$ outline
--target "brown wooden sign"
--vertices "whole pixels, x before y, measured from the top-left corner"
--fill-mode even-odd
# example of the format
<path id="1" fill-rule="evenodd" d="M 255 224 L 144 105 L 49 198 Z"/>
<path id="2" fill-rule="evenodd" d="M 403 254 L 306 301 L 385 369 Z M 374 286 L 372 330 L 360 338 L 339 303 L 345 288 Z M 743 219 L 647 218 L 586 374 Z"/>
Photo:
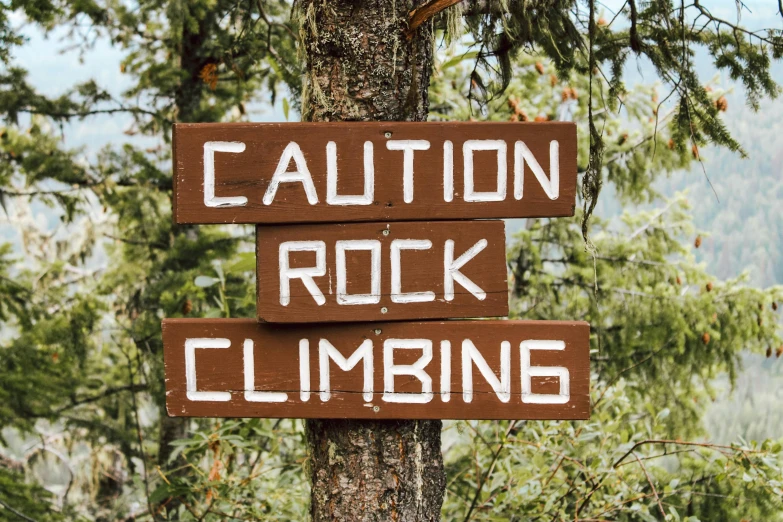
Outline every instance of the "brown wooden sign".
<path id="1" fill-rule="evenodd" d="M 505 227 L 502 221 L 399 222 L 276 226 L 257 226 L 258 318 L 270 322 L 294 322 L 375 321 L 464 317 L 508 316 L 508 290 L 505 257 Z"/>
<path id="2" fill-rule="evenodd" d="M 524 123 L 433 122 L 429 123 L 383 122 L 343 122 L 335 123 L 273 123 L 175 124 L 173 137 L 174 153 L 174 218 L 177 223 L 291 223 L 389 221 L 571 216 L 574 212 L 577 170 L 576 127 L 568 122 Z"/>
<path id="3" fill-rule="evenodd" d="M 589 415 L 589 324 L 582 322 L 527 321 L 471 321 L 350 324 L 275 325 L 240 319 L 167 319 L 163 324 L 167 411 L 170 416 L 413 419 L 587 419 Z"/>

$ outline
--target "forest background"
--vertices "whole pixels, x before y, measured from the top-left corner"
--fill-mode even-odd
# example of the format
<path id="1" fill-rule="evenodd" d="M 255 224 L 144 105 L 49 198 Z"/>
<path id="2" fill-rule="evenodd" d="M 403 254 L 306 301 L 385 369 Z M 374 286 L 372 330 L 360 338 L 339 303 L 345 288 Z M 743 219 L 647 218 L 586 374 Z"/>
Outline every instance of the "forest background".
<path id="1" fill-rule="evenodd" d="M 35 520 L 82 518 L 92 520 L 142 519 L 176 498 L 182 518 L 221 520 L 238 513 L 285 520 L 306 517 L 307 487 L 301 425 L 290 421 L 204 422 L 193 425 L 170 458 L 155 456 L 159 418 L 146 379 L 155 378 L 155 366 L 112 337 L 111 327 L 94 328 L 106 311 L 79 299 L 80 293 L 107 292 L 107 285 L 123 285 L 156 262 L 131 250 L 135 238 L 113 236 L 118 216 L 166 206 L 155 195 L 106 196 L 108 203 L 83 193 L 77 182 L 70 189 L 63 169 L 128 171 L 154 185 L 167 166 L 167 130 L 130 109 L 82 118 L 51 120 L 24 112 L 6 115 L 3 150 L 11 162 L 20 151 L 49 150 L 59 165 L 35 164 L 38 173 L 60 168 L 59 176 L 2 176 L 5 192 L 0 192 L 0 273 L 17 302 L 2 303 L 0 343 L 9 354 L 21 345 L 44 353 L 47 364 L 66 364 L 69 349 L 103 352 L 97 365 L 94 353 L 76 355 L 69 382 L 47 382 L 51 375 L 43 370 L 29 400 L 6 396 L 2 411 L 0 519 L 15 520 L 16 512 Z M 450 485 L 444 505 L 444 518 L 488 519 L 525 511 L 559 516 L 565 485 L 585 466 L 618 479 L 594 516 L 609 510 L 612 519 L 661 519 L 660 507 L 670 519 L 719 520 L 721 516 L 747 516 L 750 521 L 779 518 L 781 488 L 765 474 L 780 468 L 779 440 L 783 431 L 783 360 L 776 345 L 757 342 L 758 331 L 743 333 L 731 332 L 748 345 L 726 349 L 725 359 L 668 399 L 694 396 L 693 411 L 671 419 L 665 392 L 653 397 L 629 388 L 668 384 L 661 375 L 613 375 L 596 388 L 596 401 L 617 401 L 581 432 L 552 423 L 530 423 L 524 427 L 483 423 L 449 423 L 443 435 Z M 737 299 L 738 306 L 760 305 L 771 314 L 783 279 L 783 128 L 781 100 L 761 99 L 758 113 L 747 108 L 745 88 L 714 69 L 708 57 L 697 54 L 694 61 L 729 130 L 749 157 L 709 144 L 677 156 L 663 139 L 660 163 L 645 164 L 657 173 L 639 173 L 634 191 L 608 183 L 595 211 L 594 238 L 599 253 L 622 252 L 627 259 L 637 249 L 651 263 L 680 263 L 697 288 L 760 288 L 769 292 Z M 27 38 L 20 46 L 10 46 L 4 73 L 3 111 L 27 93 L 18 90 L 12 67 L 27 69 L 26 84 L 41 97 L 73 96 L 74 86 L 95 81 L 78 94 L 83 99 L 134 108 L 150 101 L 148 87 L 166 73 L 144 68 L 140 50 L 134 55 L 103 32 L 74 24 L 32 23 L 22 11 L 5 10 L 8 24 Z M 431 92 L 431 119 L 572 119 L 584 123 L 585 78 L 556 78 L 552 63 L 524 52 L 513 58 L 514 77 L 503 97 L 481 109 L 463 98 L 471 70 L 470 44 L 442 40 L 437 47 L 436 73 Z M 240 245 L 209 247 L 209 259 L 178 282 L 181 292 L 162 287 L 158 298 L 188 315 L 242 315 L 253 308 L 248 249 Z M 202 70 L 204 87 L 215 94 L 216 119 L 228 121 L 296 121 L 298 104 L 284 60 L 272 58 L 267 73 L 242 87 L 248 92 L 222 91 L 224 69 Z M 622 73 L 629 90 L 628 103 L 609 124 L 616 152 L 633 157 L 632 146 L 650 126 L 650 110 L 667 91 L 647 63 L 630 60 Z M 703 464 L 655 457 L 676 447 L 649 448 L 650 465 L 616 467 L 616 458 L 635 442 L 660 436 L 725 445 L 731 449 L 704 448 Z M 747 2 L 739 11 L 735 2 L 722 0 L 709 6 L 714 14 L 756 28 L 782 25 L 775 2 Z M 20 284 L 46 295 L 47 306 L 69 308 L 68 322 L 85 320 L 83 337 L 65 342 L 45 337 L 68 334 L 54 313 L 24 311 L 24 300 L 36 301 L 13 288 Z M 529 246 L 541 231 L 529 222 L 513 222 L 509 228 L 509 265 L 517 283 L 520 245 Z M 578 232 L 556 229 L 577 259 L 574 270 L 592 285 L 592 263 Z M 6 353 L 9 371 L 0 383 L 9 395 L 21 389 L 13 368 L 34 368 L 41 360 L 22 363 Z M 249 227 L 240 232 L 210 231 L 197 241 L 200 248 L 228 237 L 253 238 Z M 641 228 L 660 234 L 641 247 L 624 241 Z M 514 286 L 517 316 L 529 317 L 529 298 Z M 58 413 L 19 414 L 50 399 Z M 168 470 L 170 459 L 184 459 L 192 477 L 182 479 L 182 469 Z M 281 2 L 264 16 L 285 21 L 289 8 Z M 139 314 L 118 304 L 111 312 L 133 323 Z M 704 341 L 704 331 L 686 333 L 709 348 L 723 330 L 715 326 L 713 341 Z M 651 282 L 630 292 L 669 295 Z M 526 444 L 554 446 L 551 453 L 526 454 Z M 608 4 L 598 10 L 605 24 L 620 6 Z M 531 286 L 553 284 L 551 277 L 526 276 Z M 540 266 L 556 276 L 570 273 L 542 260 Z M 252 462 L 252 472 L 232 474 L 232 467 Z M 783 68 L 774 62 L 770 74 L 783 82 Z M 627 276 L 606 271 L 604 285 Z M 762 465 L 747 456 L 756 450 L 765 451 Z M 604 451 L 614 457 L 599 465 L 595 456 Z M 612 303 L 614 314 L 634 305 Z M 550 309 L 553 315 L 569 313 L 568 306 Z M 728 470 L 721 478 L 711 465 Z M 51 322 L 39 331 L 29 325 Z M 679 486 L 689 476 L 689 489 Z"/>

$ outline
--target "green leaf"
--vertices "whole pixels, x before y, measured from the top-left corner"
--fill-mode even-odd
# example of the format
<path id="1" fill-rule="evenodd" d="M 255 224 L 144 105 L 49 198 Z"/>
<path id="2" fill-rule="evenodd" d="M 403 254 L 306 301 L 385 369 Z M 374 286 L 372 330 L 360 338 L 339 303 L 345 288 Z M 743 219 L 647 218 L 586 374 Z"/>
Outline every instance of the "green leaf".
<path id="1" fill-rule="evenodd" d="M 282 101 L 282 105 L 284 116 L 287 122 L 289 119 L 289 108 L 290 110 L 288 98 L 284 97 Z"/>
<path id="2" fill-rule="evenodd" d="M 204 288 L 209 287 L 219 282 L 219 279 L 213 277 L 200 275 L 194 280 L 194 284 L 199 287 Z"/>
<path id="3" fill-rule="evenodd" d="M 233 261 L 225 266 L 226 273 L 240 273 L 254 271 L 256 267 L 256 256 L 254 252 L 243 252 L 238 254 Z"/>
<path id="4" fill-rule="evenodd" d="M 460 63 L 464 60 L 468 60 L 476 58 L 478 55 L 478 51 L 471 51 L 454 57 L 448 60 L 441 65 L 441 70 L 444 70 L 454 66 Z"/>

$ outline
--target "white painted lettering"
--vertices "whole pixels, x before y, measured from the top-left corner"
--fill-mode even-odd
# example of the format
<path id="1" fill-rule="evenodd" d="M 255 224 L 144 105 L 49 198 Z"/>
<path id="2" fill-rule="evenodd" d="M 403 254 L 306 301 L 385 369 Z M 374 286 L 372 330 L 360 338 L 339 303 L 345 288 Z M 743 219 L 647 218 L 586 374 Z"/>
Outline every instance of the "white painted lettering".
<path id="1" fill-rule="evenodd" d="M 299 341 L 300 385 L 300 399 L 303 403 L 309 401 L 311 393 L 310 355 L 309 344 L 309 339 L 302 339 Z"/>
<path id="2" fill-rule="evenodd" d="M 527 340 L 520 344 L 521 363 L 522 403 L 547 404 L 564 404 L 570 401 L 570 375 L 567 368 L 558 366 L 531 366 L 530 360 L 531 356 L 531 350 L 565 350 L 565 345 L 564 341 L 546 340 Z M 532 376 L 541 377 L 559 377 L 559 394 L 532 394 Z"/>
<path id="3" fill-rule="evenodd" d="M 454 260 L 454 240 L 448 240 L 445 242 L 444 257 L 444 300 L 449 301 L 454 300 L 454 282 L 457 282 L 475 296 L 478 300 L 483 301 L 486 297 L 486 293 L 471 280 L 461 273 L 460 269 L 472 259 L 486 247 L 488 243 L 486 239 L 481 239 L 466 251 L 458 258 Z"/>
<path id="4" fill-rule="evenodd" d="M 502 140 L 466 140 L 463 145 L 464 175 L 464 200 L 470 202 L 483 202 L 504 201 L 506 197 L 507 187 L 507 151 L 506 142 Z M 473 155 L 474 151 L 497 151 L 497 189 L 493 192 L 476 192 L 474 188 L 474 168 Z"/>
<path id="5" fill-rule="evenodd" d="M 523 199 L 524 169 L 526 162 L 549 198 L 555 201 L 559 196 L 559 142 L 553 139 L 550 143 L 550 176 L 547 178 L 542 168 L 525 143 L 518 140 L 515 145 L 514 184 L 514 191 L 515 199 L 519 200 Z"/>
<path id="6" fill-rule="evenodd" d="M 359 305 L 376 304 L 380 302 L 381 296 L 381 243 L 377 240 L 341 240 L 336 242 L 336 249 L 335 260 L 337 275 L 337 303 L 341 305 Z M 347 294 L 347 278 L 346 251 L 369 251 L 371 255 L 371 292 L 367 294 Z"/>
<path id="7" fill-rule="evenodd" d="M 426 250 L 432 248 L 432 242 L 428 240 L 397 239 L 392 241 L 391 246 L 391 296 L 392 302 L 397 303 L 429 302 L 435 300 L 435 293 L 432 291 L 413 292 L 403 293 L 402 288 L 401 265 L 401 250 Z"/>
<path id="8" fill-rule="evenodd" d="M 390 140 L 386 142 L 387 150 L 399 150 L 404 151 L 403 162 L 404 160 L 403 177 L 403 187 L 404 203 L 412 203 L 414 196 L 414 151 L 419 150 L 428 150 L 430 147 L 430 142 L 426 140 Z"/>
<path id="9" fill-rule="evenodd" d="M 373 203 L 374 197 L 374 171 L 373 148 L 373 143 L 367 140 L 364 144 L 364 191 L 363 195 L 337 195 L 338 174 L 336 142 L 330 141 L 326 145 L 327 167 L 327 204 L 343 206 L 354 205 L 369 205 Z"/>
<path id="10" fill-rule="evenodd" d="M 280 244 L 279 249 L 280 293 L 280 305 L 289 306 L 291 297 L 290 284 L 291 279 L 300 279 L 319 306 L 325 304 L 326 300 L 323 294 L 314 281 L 313 277 L 320 277 L 326 275 L 326 247 L 324 241 L 288 241 Z M 312 251 L 316 253 L 316 263 L 315 267 L 290 268 L 290 252 Z"/>
<path id="11" fill-rule="evenodd" d="M 318 203 L 318 199 L 315 187 L 304 157 L 300 148 L 296 142 L 290 142 L 284 150 L 271 180 L 263 198 L 263 205 L 271 205 L 277 193 L 280 184 L 284 183 L 297 182 L 302 183 L 309 204 L 314 205 Z M 293 159 L 296 167 L 296 171 L 288 171 L 289 162 Z"/>
<path id="12" fill-rule="evenodd" d="M 441 350 L 441 389 L 440 393 L 442 402 L 449 402 L 451 391 L 451 345 L 450 341 L 444 340 L 440 342 Z"/>
<path id="13" fill-rule="evenodd" d="M 446 140 L 443 147 L 444 151 L 444 201 L 451 202 L 454 196 L 454 184 L 453 161 L 453 145 L 451 141 Z"/>
<path id="14" fill-rule="evenodd" d="M 326 339 L 321 339 L 319 343 L 320 389 L 320 398 L 323 403 L 327 401 L 331 398 L 330 377 L 330 358 L 342 371 L 349 371 L 357 365 L 359 360 L 363 360 L 364 383 L 363 386 L 363 400 L 367 402 L 371 401 L 373 397 L 373 346 L 372 341 L 368 339 L 364 340 L 357 350 L 347 359 Z"/>
<path id="15" fill-rule="evenodd" d="M 384 343 L 384 392 L 382 398 L 385 402 L 398 403 L 428 403 L 433 399 L 432 386 L 432 378 L 423 370 L 432 359 L 432 341 L 427 339 L 387 339 Z M 415 377 L 422 383 L 422 393 L 407 393 L 395 392 L 394 378 L 398 375 L 407 375 Z M 413 349 L 422 350 L 422 355 L 413 365 L 394 365 L 394 349 Z"/>
<path id="16" fill-rule="evenodd" d="M 244 385 L 244 397 L 246 401 L 251 402 L 273 403 L 286 402 L 288 398 L 287 393 L 281 392 L 255 391 L 254 363 L 254 342 L 250 339 L 245 339 L 243 347 Z"/>
<path id="17" fill-rule="evenodd" d="M 229 339 L 225 338 L 190 338 L 185 340 L 186 397 L 191 401 L 231 401 L 231 392 L 202 391 L 197 391 L 195 349 L 224 349 L 229 348 L 231 343 Z"/>
<path id="18" fill-rule="evenodd" d="M 245 206 L 248 202 L 247 198 L 243 196 L 225 197 L 215 197 L 215 152 L 240 153 L 244 151 L 246 147 L 244 143 L 240 142 L 229 142 L 211 141 L 204 143 L 203 150 L 204 176 L 204 202 L 207 207 L 230 207 Z"/>
<path id="19" fill-rule="evenodd" d="M 500 380 L 489 367 L 485 359 L 472 341 L 465 339 L 462 344 L 463 399 L 466 404 L 472 402 L 473 394 L 473 362 L 495 392 L 501 402 L 507 403 L 510 399 L 511 372 L 510 359 L 510 343 L 506 341 L 501 342 L 500 361 Z"/>

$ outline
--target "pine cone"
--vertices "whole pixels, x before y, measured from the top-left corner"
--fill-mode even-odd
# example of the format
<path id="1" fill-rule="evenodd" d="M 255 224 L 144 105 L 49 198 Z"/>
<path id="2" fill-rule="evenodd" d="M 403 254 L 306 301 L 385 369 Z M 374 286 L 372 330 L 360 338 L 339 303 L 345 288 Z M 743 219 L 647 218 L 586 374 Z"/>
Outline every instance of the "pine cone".
<path id="1" fill-rule="evenodd" d="M 715 103 L 716 108 L 721 112 L 726 112 L 728 107 L 728 103 L 726 98 L 722 95 Z"/>
<path id="2" fill-rule="evenodd" d="M 538 71 L 539 75 L 543 75 L 545 71 L 543 64 L 540 62 L 536 62 L 535 67 L 536 70 Z"/>
<path id="3" fill-rule="evenodd" d="M 190 299 L 186 299 L 183 305 L 182 311 L 184 315 L 187 315 L 191 313 L 192 309 L 192 303 Z"/>
<path id="4" fill-rule="evenodd" d="M 702 240 L 701 236 L 697 236 L 694 242 L 694 246 L 698 249 L 701 246 Z"/>
<path id="5" fill-rule="evenodd" d="M 713 288 L 713 284 L 710 282 L 708 282 L 705 287 L 707 292 L 711 292 L 711 291 Z"/>
<path id="6" fill-rule="evenodd" d="M 704 345 L 707 345 L 710 341 L 710 334 L 707 332 L 705 332 L 702 337 L 702 341 Z"/>

